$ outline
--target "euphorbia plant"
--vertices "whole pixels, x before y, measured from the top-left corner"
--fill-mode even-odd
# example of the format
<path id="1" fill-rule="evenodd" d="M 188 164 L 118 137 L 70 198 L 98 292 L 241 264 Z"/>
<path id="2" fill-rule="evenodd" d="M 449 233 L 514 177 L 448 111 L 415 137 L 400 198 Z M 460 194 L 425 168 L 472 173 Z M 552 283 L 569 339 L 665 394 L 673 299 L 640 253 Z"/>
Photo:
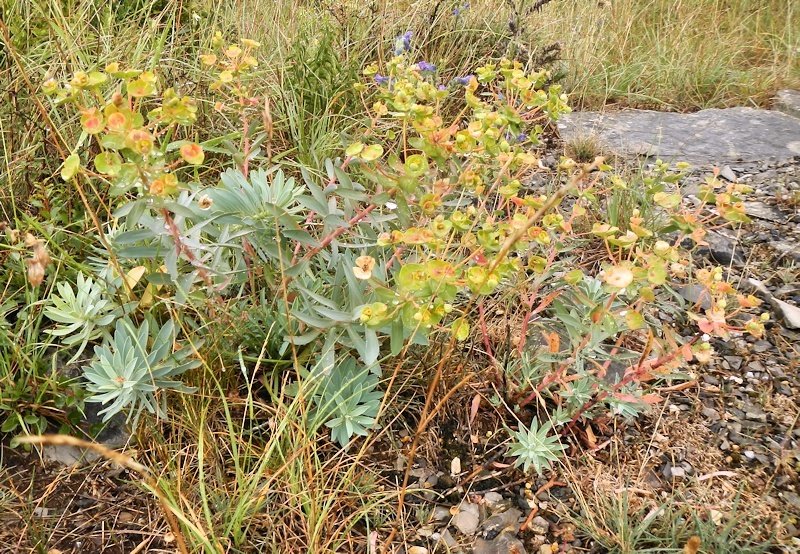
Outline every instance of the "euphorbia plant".
<path id="1" fill-rule="evenodd" d="M 261 142 L 272 133 L 268 107 L 252 90 L 255 42 L 226 45 L 217 37 L 219 52 L 201 57 L 220 100 L 214 108 L 237 116 L 242 125 L 234 166 L 203 184 L 194 168 L 206 163 L 202 141 L 175 140 L 190 136 L 196 103 L 168 89 L 158 97 L 158 80 L 152 73 L 120 71 L 118 67 L 74 77 L 69 88 L 46 85 L 58 99 L 75 101 L 81 109 L 83 130 L 97 142 L 94 169 L 81 168 L 75 153 L 63 166 L 66 180 L 81 171 L 86 177 L 105 181 L 116 194 L 113 240 L 118 252 L 149 272 L 113 276 L 127 286 L 148 281 L 142 300 L 152 302 L 156 290 L 165 302 L 213 304 L 223 294 L 245 304 L 258 287 L 266 288 L 283 314 L 281 355 L 302 349 L 309 366 L 296 368 L 299 375 L 318 382 L 316 422 L 328 422 L 333 437 L 344 445 L 354 434 L 364 434 L 380 413 L 377 392 L 383 337 L 388 338 L 388 353 L 397 355 L 411 342 L 480 340 L 493 355 L 483 316 L 484 299 L 512 294 L 521 313 L 520 329 L 514 340 L 508 396 L 517 407 L 550 398 L 553 422 L 524 437 L 537 437 L 573 419 L 593 416 L 601 405 L 631 416 L 652 400 L 639 385 L 696 358 L 702 361 L 711 353 L 701 334 L 723 336 L 743 330 L 729 324 L 735 299 L 742 308 L 753 307 L 754 299 L 740 296 L 723 280 L 720 268 L 696 268 L 683 239 L 701 245 L 706 227 L 717 222 L 700 207 L 686 208 L 672 187 L 683 175 L 660 163 L 646 179 L 645 203 L 626 220 L 612 220 L 604 208 L 605 198 L 629 185 L 600 159 L 584 166 L 565 157 L 552 169 L 539 160 L 544 133 L 567 110 L 566 98 L 545 72 L 528 73 L 516 62 L 504 60 L 475 69 L 475 74 L 443 80 L 434 64 L 410 58 L 410 38 L 397 40 L 397 54 L 382 69 L 367 67 L 367 82 L 358 86 L 367 107 L 357 139 L 345 147 L 342 160 L 329 160 L 323 168 L 303 168 L 301 183 L 275 169 L 257 169 Z M 689 316 L 698 322 L 698 338 L 687 342 L 657 318 L 675 282 L 694 282 L 707 290 L 710 308 L 689 307 Z M 702 199 L 715 203 L 722 218 L 741 220 L 740 187 L 710 180 Z M 553 459 L 519 447 L 512 451 L 530 460 Z M 550 186 L 532 186 L 535 174 L 547 174 Z M 755 317 L 743 329 L 757 334 L 763 326 Z M 589 250 L 591 260 L 580 265 L 577 253 Z M 528 447 L 553 441 L 526 439 Z M 624 364 L 621 372 L 611 371 L 614 361 Z"/>
<path id="2" fill-rule="evenodd" d="M 460 341 L 470 336 L 469 323 L 480 319 L 471 309 L 489 295 L 516 294 L 524 314 L 521 334 L 515 337 L 516 367 L 522 366 L 515 403 L 522 407 L 536 398 L 550 397 L 558 408 L 552 415 L 556 425 L 594 415 L 603 403 L 621 414 L 634 415 L 659 398 L 642 390 L 641 383 L 672 374 L 691 359 L 708 362 L 711 336 L 726 339 L 731 332 L 762 333 L 765 316 L 753 317 L 739 326 L 729 323 L 743 309 L 757 306 L 755 298 L 739 295 L 723 278 L 723 268 L 694 267 L 693 246 L 704 244 L 705 229 L 728 222 L 745 222 L 740 195 L 748 191 L 742 185 L 724 185 L 710 177 L 701 199 L 715 204 L 717 215 L 701 206 L 685 206 L 676 188 L 686 166 L 671 168 L 659 161 L 646 177 L 644 207 L 653 213 L 646 220 L 636 208 L 624 225 L 612 224 L 604 210 L 605 199 L 628 183 L 600 160 L 585 167 L 565 157 L 551 177 L 552 187 L 539 191 L 528 185 L 533 174 L 547 171 L 539 161 L 536 148 L 547 125 L 568 109 L 558 86 L 546 86 L 547 73 L 527 74 L 520 65 L 506 60 L 477 69 L 475 74 L 442 82 L 429 62 L 415 62 L 403 53 L 388 62 L 386 71 L 367 68 L 377 93 L 364 136 L 387 152 L 376 162 L 358 164 L 358 171 L 381 191 L 391 191 L 380 212 L 395 211 L 402 226 L 379 235 L 376 257 L 390 269 L 386 279 L 369 282 L 380 301 L 362 307 L 360 322 L 388 334 L 427 335 L 438 329 L 449 329 Z M 674 305 L 672 286 L 690 282 L 703 288 L 710 305 L 687 307 L 687 316 L 698 323 L 696 336 L 687 341 L 657 317 L 660 309 Z M 589 265 L 578 269 L 574 252 L 589 248 L 597 254 Z M 348 149 L 354 161 L 365 148 L 363 139 Z M 612 361 L 624 365 L 615 377 L 609 370 Z"/>

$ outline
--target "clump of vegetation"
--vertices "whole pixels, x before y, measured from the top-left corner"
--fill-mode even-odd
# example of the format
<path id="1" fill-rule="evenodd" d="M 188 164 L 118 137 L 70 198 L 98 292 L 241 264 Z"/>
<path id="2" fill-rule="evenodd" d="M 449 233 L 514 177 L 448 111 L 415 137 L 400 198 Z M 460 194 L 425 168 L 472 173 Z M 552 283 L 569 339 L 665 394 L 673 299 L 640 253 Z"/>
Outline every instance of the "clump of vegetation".
<path id="1" fill-rule="evenodd" d="M 197 328 L 187 309 L 216 311 L 218 302 L 248 302 L 258 293 L 279 299 L 272 309 L 286 313 L 280 354 L 303 347 L 308 365 L 296 368 L 295 378 L 319 382 L 316 411 L 342 447 L 375 424 L 380 413 L 378 385 L 384 341 L 390 355 L 398 355 L 411 344 L 426 344 L 444 331 L 460 342 L 472 334 L 474 302 L 502 291 L 524 290 L 519 300 L 529 310 L 515 346 L 521 375 L 509 391 L 518 407 L 548 396 L 560 407 L 552 416 L 556 428 L 590 416 L 600 403 L 631 417 L 656 399 L 642 393 L 641 382 L 675 370 L 692 357 L 709 358 L 708 335 L 728 336 L 734 290 L 722 280 L 721 268 L 693 270 L 683 240 L 701 244 L 707 223 L 696 209 L 687 211 L 666 185 L 681 176 L 660 165 L 646 193 L 660 211 L 647 222 L 635 210 L 624 230 L 606 220 L 600 199 L 628 185 L 599 158 L 582 166 L 564 157 L 549 190 L 530 191 L 525 183 L 542 170 L 535 152 L 547 124 L 569 109 L 558 85 L 549 85 L 547 72 L 526 73 L 519 63 L 504 60 L 443 83 L 434 64 L 410 60 L 410 32 L 397 38 L 394 55 L 384 69 L 369 65 L 364 72 L 373 83 L 356 88 L 370 104 L 358 134 L 364 138 L 347 146 L 342 160 L 326 160 L 327 181 L 317 182 L 306 167 L 300 182 L 278 170 L 251 167 L 263 136 L 252 140 L 250 130 L 261 102 L 250 90 L 258 43 L 225 44 L 220 34 L 214 40 L 219 52 L 200 56 L 219 98 L 214 110 L 236 116 L 242 124 L 241 145 L 215 184 L 199 172 L 216 170 L 205 161 L 216 137 L 189 138 L 198 112 L 196 101 L 168 87 L 161 92 L 154 72 L 124 69 L 114 62 L 103 71 L 78 72 L 63 86 L 50 79 L 42 87 L 56 102 L 76 105 L 87 144 L 67 157 L 60 174 L 65 181 L 84 180 L 102 192 L 108 215 L 94 277 L 79 276 L 77 294 L 66 284 L 44 315 L 65 326 L 53 331 L 67 348 L 103 339 L 85 373 L 97 402 L 110 403 L 104 413 L 149 411 L 163 416 L 166 390 L 189 390 L 168 379 L 198 365 L 175 362 L 173 327 Z M 689 313 L 707 339 L 684 344 L 657 320 L 658 298 L 672 280 L 690 280 L 706 290 L 713 303 L 705 313 Z M 727 220 L 744 221 L 740 195 L 746 187 L 710 180 L 702 195 Z M 573 268 L 572 250 L 593 242 L 603 251 L 590 272 Z M 146 314 L 164 325 L 150 340 L 146 320 L 137 332 L 133 322 Z M 531 348 L 528 342 L 534 328 L 548 340 L 546 350 Z M 629 364 L 619 376 L 608 379 L 611 360 Z M 739 329 L 760 333 L 764 324 L 756 317 Z M 756 302 L 740 295 L 733 313 Z M 546 450 L 552 441 L 528 441 L 527 453 L 534 443 Z M 529 329 L 538 313 L 547 318 Z"/>
<path id="2" fill-rule="evenodd" d="M 585 508 L 581 513 L 569 514 L 569 518 L 574 521 L 579 529 L 608 552 L 618 554 L 641 552 L 691 553 L 706 552 L 760 554 L 770 551 L 771 543 L 752 536 L 747 526 L 747 518 L 757 515 L 745 506 L 740 507 L 741 500 L 737 495 L 734 516 L 721 524 L 710 518 L 706 518 L 684 505 L 677 499 L 672 498 L 665 502 L 645 506 L 635 505 L 628 493 L 624 492 L 618 496 L 593 497 L 591 506 L 585 505 L 586 499 L 580 499 Z"/>
<path id="3" fill-rule="evenodd" d="M 29 178 L 24 196 L 12 192 L 1 261 L 9 271 L 9 295 L 0 306 L 0 412 L 4 434 L 39 434 L 54 429 L 88 433 L 80 421 L 84 401 L 98 403 L 103 417 L 125 416 L 150 462 L 164 469 L 153 489 L 169 514 L 173 532 L 208 553 L 289 544 L 298 550 L 338 550 L 355 528 L 364 534 L 387 522 L 395 501 L 401 514 L 405 490 L 386 492 L 363 459 L 410 405 L 418 428 L 407 455 L 412 463 L 418 439 L 436 414 L 435 392 L 456 371 L 447 364 L 453 354 L 479 344 L 481 359 L 504 374 L 492 402 L 506 431 L 495 438 L 510 464 L 542 474 L 566 454 L 565 437 L 594 418 L 611 415 L 634 418 L 662 400 L 649 384 L 686 377 L 688 364 L 712 358 L 711 339 L 765 330 L 756 297 L 741 295 L 725 280 L 723 268 L 696 265 L 693 253 L 711 227 L 747 221 L 741 204 L 748 187 L 709 177 L 697 196 L 716 211 L 684 205 L 675 189 L 688 168 L 659 162 L 636 180 L 617 172 L 587 143 L 548 165 L 542 158 L 553 124 L 571 108 L 555 71 L 533 67 L 537 50 L 524 47 L 527 19 L 537 17 L 545 3 L 513 5 L 514 19 L 482 33 L 476 44 L 495 44 L 490 52 L 453 51 L 453 42 L 481 17 L 481 5 L 456 4 L 402 26 L 399 20 L 372 37 L 378 11 L 347 5 L 331 10 L 323 40 L 302 39 L 267 50 L 257 40 L 207 33 L 208 23 L 230 16 L 230 6 L 212 14 L 196 2 L 180 13 L 156 9 L 166 20 L 158 37 L 116 62 L 104 53 L 31 67 L 44 40 L 24 41 L 24 24 L 1 29 L 15 56 L 18 81 L 50 131 L 33 125 L 32 136 L 55 136 L 52 144 L 30 147 L 60 181 Z M 445 354 L 414 377 L 429 388 L 420 405 L 396 402 L 414 353 L 435 347 Z M 495 302 L 511 303 L 520 316 L 503 353 L 489 337 L 486 307 Z M 152 4 L 139 1 L 92 16 L 103 37 L 151 13 Z M 708 304 L 685 306 L 674 300 L 676 284 L 699 287 Z M 37 11 L 37 37 L 49 32 Z M 256 11 L 282 9 L 257 3 Z M 7 159 L 7 173 L 20 170 Z"/>

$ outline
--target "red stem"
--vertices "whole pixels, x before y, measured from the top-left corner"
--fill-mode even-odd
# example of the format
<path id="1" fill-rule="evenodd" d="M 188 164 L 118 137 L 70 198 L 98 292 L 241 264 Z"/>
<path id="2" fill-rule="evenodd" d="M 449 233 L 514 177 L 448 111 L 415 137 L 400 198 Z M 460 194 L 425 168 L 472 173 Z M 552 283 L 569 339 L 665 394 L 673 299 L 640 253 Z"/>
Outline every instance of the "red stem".
<path id="1" fill-rule="evenodd" d="M 572 418 L 570 422 L 562 431 L 562 435 L 567 433 L 572 429 L 583 414 L 592 407 L 602 401 L 610 395 L 617 392 L 635 380 L 640 379 L 646 373 L 652 371 L 673 360 L 679 355 L 685 346 L 691 346 L 698 341 L 701 335 L 695 335 L 687 344 L 680 347 L 666 355 L 656 359 L 651 362 L 640 362 L 638 366 L 634 371 L 626 372 L 625 376 L 613 387 L 612 391 L 602 391 L 583 405 Z"/>
<path id="2" fill-rule="evenodd" d="M 176 249 L 179 255 L 183 254 L 186 259 L 198 270 L 198 275 L 203 279 L 207 286 L 212 286 L 213 284 L 209 275 L 206 269 L 197 259 L 192 252 L 183 242 L 180 235 L 180 232 L 171 216 L 170 212 L 165 207 L 161 212 L 164 217 L 166 225 L 175 243 Z"/>
<path id="3" fill-rule="evenodd" d="M 377 206 L 376 204 L 371 204 L 351 218 L 346 225 L 338 228 L 323 239 L 320 244 L 310 250 L 303 256 L 302 261 L 307 261 L 326 247 L 338 237 L 355 225 L 367 217 Z"/>

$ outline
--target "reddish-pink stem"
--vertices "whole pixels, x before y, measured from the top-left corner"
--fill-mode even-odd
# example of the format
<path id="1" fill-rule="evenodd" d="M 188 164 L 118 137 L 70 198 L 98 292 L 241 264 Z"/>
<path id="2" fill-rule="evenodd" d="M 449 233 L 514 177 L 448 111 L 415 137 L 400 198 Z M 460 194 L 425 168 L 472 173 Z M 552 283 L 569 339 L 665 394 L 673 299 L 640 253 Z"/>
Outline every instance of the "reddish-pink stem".
<path id="1" fill-rule="evenodd" d="M 208 286 L 212 286 L 212 281 L 207 271 L 197 259 L 192 252 L 183 242 L 180 235 L 180 232 L 171 216 L 170 212 L 166 209 L 162 209 L 162 215 L 164 216 L 166 225 L 173 239 L 178 255 L 183 254 L 190 263 L 197 269 L 200 276 Z"/>
<path id="2" fill-rule="evenodd" d="M 371 204 L 365 208 L 349 220 L 346 225 L 338 228 L 331 233 L 322 240 L 319 245 L 311 249 L 303 256 L 302 260 L 307 261 L 326 247 L 338 237 L 368 216 L 377 206 L 376 204 Z"/>
<path id="3" fill-rule="evenodd" d="M 668 354 L 650 362 L 640 361 L 635 370 L 626 372 L 624 376 L 619 382 L 615 384 L 611 391 L 602 391 L 584 404 L 573 416 L 569 424 L 562 431 L 562 435 L 570 431 L 585 412 L 609 396 L 617 392 L 627 385 L 636 380 L 640 380 L 645 374 L 650 372 L 673 360 L 680 355 L 686 346 L 690 347 L 697 342 L 700 336 L 696 334 L 687 344 L 680 347 Z"/>

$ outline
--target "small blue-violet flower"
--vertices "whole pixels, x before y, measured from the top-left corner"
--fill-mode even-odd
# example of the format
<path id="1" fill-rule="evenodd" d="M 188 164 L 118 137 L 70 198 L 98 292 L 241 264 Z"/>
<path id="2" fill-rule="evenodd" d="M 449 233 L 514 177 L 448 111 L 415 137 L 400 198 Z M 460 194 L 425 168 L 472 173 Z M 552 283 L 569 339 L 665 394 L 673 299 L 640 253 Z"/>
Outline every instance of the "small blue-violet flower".
<path id="1" fill-rule="evenodd" d="M 453 80 L 460 85 L 465 86 L 469 85 L 470 81 L 475 76 L 471 74 L 460 77 L 457 77 Z"/>
<path id="2" fill-rule="evenodd" d="M 424 72 L 435 72 L 437 67 L 433 64 L 429 62 L 422 60 L 424 61 L 420 61 L 416 64 L 419 71 Z"/>
<path id="3" fill-rule="evenodd" d="M 382 86 L 386 85 L 390 83 L 390 77 L 379 74 L 374 75 L 374 80 L 378 85 Z"/>
<path id="4" fill-rule="evenodd" d="M 511 131 L 506 131 L 504 135 L 505 140 L 511 143 L 522 143 L 528 140 L 528 136 L 526 133 L 522 132 L 514 136 Z"/>
<path id="5" fill-rule="evenodd" d="M 454 16 L 458 17 L 459 16 L 460 16 L 462 12 L 468 10 L 470 7 L 470 3 L 468 2 L 459 7 L 455 7 L 452 12 Z"/>
<path id="6" fill-rule="evenodd" d="M 411 44 L 412 31 L 407 31 L 395 39 L 394 50 L 394 54 L 398 56 L 410 50 Z"/>

